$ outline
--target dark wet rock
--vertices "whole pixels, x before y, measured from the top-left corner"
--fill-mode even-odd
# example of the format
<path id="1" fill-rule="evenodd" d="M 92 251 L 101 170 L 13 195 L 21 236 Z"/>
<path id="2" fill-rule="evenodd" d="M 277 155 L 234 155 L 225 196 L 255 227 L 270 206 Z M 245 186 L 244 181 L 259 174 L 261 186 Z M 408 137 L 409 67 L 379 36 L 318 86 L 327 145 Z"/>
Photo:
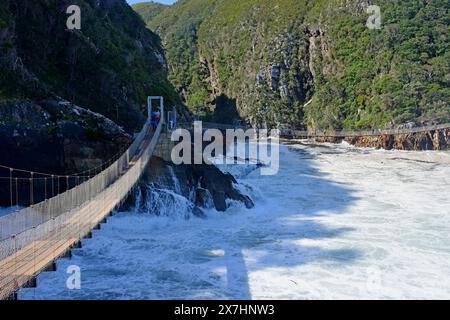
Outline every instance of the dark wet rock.
<path id="1" fill-rule="evenodd" d="M 217 211 L 226 211 L 227 207 L 226 202 L 226 196 L 225 192 L 221 191 L 215 191 L 212 196 L 213 196 L 214 205 L 215 205 Z"/>
<path id="2" fill-rule="evenodd" d="M 137 187 L 141 195 L 142 203 L 144 203 L 148 200 L 147 195 L 153 189 L 170 190 L 178 193 L 193 203 L 196 208 L 209 208 L 213 205 L 217 211 L 226 211 L 228 208 L 228 200 L 234 200 L 242 203 L 248 208 L 253 208 L 254 204 L 251 198 L 243 194 L 236 188 L 237 182 L 232 175 L 223 173 L 216 167 L 212 165 L 183 165 L 175 166 L 156 157 L 153 157 L 143 177 Z M 134 206 L 136 202 L 136 194 L 132 194 L 127 201 L 124 208 L 130 208 Z M 201 216 L 200 211 L 194 208 L 194 215 Z"/>
<path id="3" fill-rule="evenodd" d="M 215 166 L 203 164 L 205 165 L 186 165 L 175 167 L 179 170 L 184 171 L 186 178 L 186 183 L 194 183 L 194 186 L 199 186 L 202 188 L 206 189 L 211 193 L 215 207 L 219 211 L 224 211 L 227 209 L 226 200 L 233 200 L 241 202 L 248 208 L 252 208 L 254 205 L 253 201 L 247 196 L 241 193 L 235 186 L 238 183 L 232 175 L 223 173 Z"/>
<path id="4" fill-rule="evenodd" d="M 210 208 L 212 203 L 212 196 L 208 189 L 201 188 L 196 188 L 195 191 L 196 197 L 195 202 L 198 206 L 206 208 Z"/>

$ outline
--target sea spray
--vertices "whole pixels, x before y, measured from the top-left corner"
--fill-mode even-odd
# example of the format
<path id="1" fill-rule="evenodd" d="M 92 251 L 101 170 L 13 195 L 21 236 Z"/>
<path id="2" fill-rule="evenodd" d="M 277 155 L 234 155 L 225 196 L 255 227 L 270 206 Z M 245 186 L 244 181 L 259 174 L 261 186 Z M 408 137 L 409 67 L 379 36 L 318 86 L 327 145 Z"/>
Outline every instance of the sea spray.
<path id="1" fill-rule="evenodd" d="M 181 194 L 181 188 L 179 180 L 176 176 L 174 170 L 172 166 L 168 165 L 167 166 L 167 167 L 169 171 L 170 175 L 172 179 L 174 191 L 179 194 Z"/>

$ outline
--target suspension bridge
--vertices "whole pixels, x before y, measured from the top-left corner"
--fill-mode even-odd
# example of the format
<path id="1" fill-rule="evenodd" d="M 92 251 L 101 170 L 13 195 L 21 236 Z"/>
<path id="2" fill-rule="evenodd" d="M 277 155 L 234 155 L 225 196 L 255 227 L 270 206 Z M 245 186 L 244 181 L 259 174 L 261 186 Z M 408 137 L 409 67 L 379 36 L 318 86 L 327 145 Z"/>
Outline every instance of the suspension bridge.
<path id="1" fill-rule="evenodd" d="M 360 130 L 323 130 L 319 129 L 315 130 L 302 130 L 285 125 L 280 125 L 279 129 L 280 137 L 304 139 L 327 138 L 367 137 L 373 137 L 387 135 L 399 136 L 398 135 L 419 133 L 450 129 L 450 123 L 443 123 L 445 124 L 422 126 L 409 127 L 393 129 L 382 129 Z M 253 129 L 257 132 L 259 130 L 247 125 L 241 125 L 243 124 L 235 125 L 209 122 L 201 121 L 202 127 L 203 130 L 212 129 L 218 129 L 224 131 L 228 129 L 243 129 L 241 130 Z M 193 123 L 179 123 L 178 126 L 189 129 L 193 129 Z"/>
<path id="2" fill-rule="evenodd" d="M 64 176 L 21 170 L 10 168 L 9 186 L 11 202 L 11 207 L 17 206 L 19 197 L 17 185 L 20 178 L 13 177 L 14 170 L 29 174 L 30 193 L 29 206 L 0 217 L 0 299 L 16 299 L 19 288 L 36 286 L 36 277 L 41 272 L 54 269 L 56 260 L 61 257 L 69 256 L 72 248 L 81 246 L 81 239 L 91 236 L 92 229 L 99 228 L 109 215 L 124 202 L 143 173 L 157 146 L 164 123 L 164 105 L 162 97 L 148 97 L 148 113 L 151 114 L 153 100 L 160 102 L 161 120 L 156 128 L 152 127 L 149 117 L 142 129 L 128 149 L 104 165 L 74 175 Z M 301 131 L 293 129 L 280 129 L 280 136 L 302 138 L 335 137 L 376 136 L 387 134 L 395 135 L 430 131 L 450 128 L 450 124 L 392 130 L 350 131 Z M 34 205 L 33 184 L 36 179 L 44 180 L 44 200 Z M 247 129 L 248 127 L 203 122 L 203 128 L 230 129 Z M 176 112 L 168 113 L 170 129 L 174 129 L 175 120 L 169 118 Z M 65 190 L 61 194 L 60 181 L 65 181 Z M 187 127 L 192 127 L 192 122 Z M 71 186 L 69 179 L 73 181 Z"/>
<path id="3" fill-rule="evenodd" d="M 41 173 L 30 172 L 30 206 L 0 217 L 0 299 L 16 299 L 18 289 L 25 287 L 32 287 L 36 285 L 36 277 L 40 272 L 55 269 L 55 262 L 58 258 L 70 255 L 70 250 L 75 247 L 80 247 L 82 238 L 90 237 L 93 229 L 99 228 L 109 215 L 124 202 L 143 173 L 157 145 L 164 121 L 164 105 L 162 97 L 148 97 L 148 109 L 149 117 L 142 129 L 128 149 L 109 165 L 92 177 L 84 173 L 73 176 L 58 176 Z M 33 205 L 33 187 L 34 175 L 47 175 L 44 179 L 51 181 L 53 191 L 45 192 L 45 200 Z M 152 103 L 155 99 L 160 102 L 161 119 L 156 128 L 152 127 L 150 119 Z M 10 189 L 11 193 L 11 205 L 13 205 L 13 198 L 18 199 L 18 194 L 14 195 L 18 179 L 11 177 L 15 169 L 11 169 Z M 67 186 L 65 191 L 60 194 L 54 189 L 59 188 L 60 178 L 66 179 Z M 73 188 L 69 188 L 68 180 L 75 177 L 77 182 Z M 46 180 L 45 186 L 47 190 L 48 184 Z"/>

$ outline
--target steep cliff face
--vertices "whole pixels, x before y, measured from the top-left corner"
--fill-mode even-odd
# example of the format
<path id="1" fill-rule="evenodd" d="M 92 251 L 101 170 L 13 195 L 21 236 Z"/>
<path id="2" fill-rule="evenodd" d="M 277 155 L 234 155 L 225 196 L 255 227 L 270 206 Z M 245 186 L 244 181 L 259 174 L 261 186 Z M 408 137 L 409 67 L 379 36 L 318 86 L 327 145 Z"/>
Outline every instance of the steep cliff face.
<path id="1" fill-rule="evenodd" d="M 72 174 L 96 168 L 127 147 L 132 140 L 132 133 L 140 130 L 145 119 L 147 95 L 164 95 L 167 107 L 176 106 L 182 108 L 178 95 L 167 79 L 166 61 L 159 37 L 146 28 L 145 23 L 127 4 L 125 0 L 48 0 L 44 1 L 26 0 L 1 0 L 0 8 L 0 164 L 9 167 L 55 174 Z M 81 7 L 81 30 L 68 30 L 66 24 L 69 15 L 65 13 L 68 7 L 75 4 Z M 10 181 L 0 179 L 0 206 L 9 205 Z M 4 168 L 0 170 L 0 177 L 9 177 L 10 171 Z M 29 175 L 15 171 L 13 175 L 29 179 Z M 42 199 L 43 195 L 37 195 L 35 199 Z"/>
<path id="2" fill-rule="evenodd" d="M 174 5 L 146 21 L 149 27 L 160 35 L 167 50 L 171 81 L 184 96 L 189 107 L 194 111 L 211 115 L 216 106 L 217 97 L 224 96 L 236 106 L 240 115 L 254 124 L 274 126 L 284 124 L 314 128 L 377 128 L 392 127 L 408 121 L 419 123 L 443 122 L 450 121 L 450 47 L 448 39 L 448 3 L 444 0 L 381 0 L 376 3 L 381 11 L 381 29 L 370 29 L 365 25 L 371 15 L 366 12 L 371 2 L 362 0 L 324 0 L 318 1 L 296 0 L 180 0 Z"/>
<path id="3" fill-rule="evenodd" d="M 398 150 L 413 150 L 417 151 L 432 150 L 450 150 L 450 130 L 446 129 L 444 130 L 435 130 L 427 132 L 407 134 L 397 135 L 399 136 L 388 135 L 377 137 L 369 137 L 347 138 L 346 141 L 358 147 L 370 147 L 379 148 L 387 150 L 395 149 Z"/>
<path id="4" fill-rule="evenodd" d="M 131 131 L 139 127 L 143 121 L 143 112 L 147 94 L 164 95 L 169 106 L 179 104 L 176 93 L 166 78 L 164 51 L 161 47 L 159 38 L 148 29 L 137 14 L 128 6 L 125 0 L 81 0 L 77 1 L 55 0 L 42 1 L 26 0 L 21 1 L 5 0 L 0 3 L 0 99 L 26 99 L 35 100 L 58 96 L 104 115 Z M 66 23 L 69 16 L 66 12 L 68 6 L 73 4 L 81 6 L 81 30 L 67 30 Z"/>
<path id="5" fill-rule="evenodd" d="M 345 141 L 358 147 L 364 147 L 388 150 L 410 150 L 417 151 L 436 150 L 434 151 L 443 150 L 450 150 L 450 129 L 440 129 L 436 130 L 432 130 L 418 133 L 414 133 L 395 135 L 365 136 L 340 138 L 317 138 L 316 142 L 325 142 L 338 143 Z"/>
<path id="6" fill-rule="evenodd" d="M 108 118 L 63 100 L 46 99 L 41 101 L 35 102 L 24 100 L 6 101 L 0 102 L 0 144 L 1 148 L 0 159 L 0 177 L 9 177 L 11 173 L 14 178 L 21 178 L 17 187 L 21 194 L 20 203 L 25 204 L 30 187 L 28 181 L 30 174 L 15 170 L 11 172 L 3 166 L 40 172 L 63 175 L 84 172 L 81 176 L 89 176 L 105 168 L 106 160 L 117 159 L 118 151 L 127 149 L 133 137 Z M 0 206 L 9 206 L 11 188 L 9 180 L 0 179 Z M 34 181 L 36 189 L 34 199 L 39 201 L 44 199 L 44 179 Z M 70 184 L 76 182 L 71 177 Z M 58 183 L 67 183 L 62 179 Z M 37 179 L 43 177 L 36 174 Z"/>

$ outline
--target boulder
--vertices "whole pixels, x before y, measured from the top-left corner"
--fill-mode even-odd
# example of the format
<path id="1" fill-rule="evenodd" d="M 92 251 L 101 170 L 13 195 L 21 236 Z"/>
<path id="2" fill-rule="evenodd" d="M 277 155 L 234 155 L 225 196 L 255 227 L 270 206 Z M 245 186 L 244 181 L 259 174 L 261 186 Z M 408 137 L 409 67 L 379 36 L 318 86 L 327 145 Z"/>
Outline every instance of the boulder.
<path id="1" fill-rule="evenodd" d="M 232 175 L 223 173 L 216 167 L 212 165 L 182 165 L 176 166 L 157 157 L 153 157 L 144 175 L 139 184 L 140 191 L 143 202 L 147 199 L 146 194 L 155 189 L 169 189 L 180 194 L 191 201 L 194 205 L 193 214 L 201 217 L 203 216 L 201 208 L 209 209 L 213 207 L 218 211 L 223 212 L 227 210 L 227 200 L 232 200 L 241 202 L 248 208 L 253 208 L 254 204 L 251 198 L 241 193 L 235 186 L 238 183 Z M 136 198 L 133 194 L 126 203 L 128 208 L 132 207 Z"/>

